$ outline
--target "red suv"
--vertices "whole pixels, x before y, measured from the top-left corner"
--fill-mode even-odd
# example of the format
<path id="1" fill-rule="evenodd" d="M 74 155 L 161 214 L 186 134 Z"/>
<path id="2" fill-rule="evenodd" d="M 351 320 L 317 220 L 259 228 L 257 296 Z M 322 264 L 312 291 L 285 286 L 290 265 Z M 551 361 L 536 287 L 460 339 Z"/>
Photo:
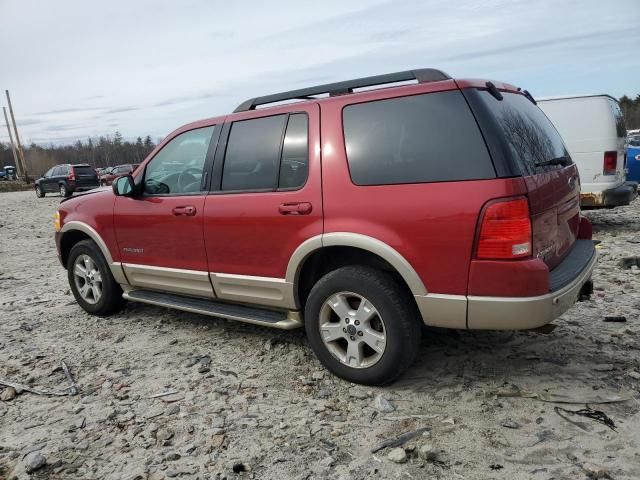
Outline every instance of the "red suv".
<path id="1" fill-rule="evenodd" d="M 581 293 L 589 293 L 596 258 L 589 221 L 579 213 L 579 175 L 558 133 L 528 93 L 505 83 L 454 79 L 437 70 L 423 69 L 346 81 L 250 99 L 230 114 L 185 125 L 169 135 L 133 174 L 117 178 L 112 190 L 92 192 L 64 201 L 57 212 L 56 245 L 76 300 L 86 311 L 100 316 L 115 312 L 128 300 L 285 329 L 304 326 L 313 351 L 327 368 L 344 379 L 362 384 L 383 384 L 392 381 L 412 363 L 419 349 L 422 325 L 461 329 L 529 329 L 545 325 L 571 307 Z"/>

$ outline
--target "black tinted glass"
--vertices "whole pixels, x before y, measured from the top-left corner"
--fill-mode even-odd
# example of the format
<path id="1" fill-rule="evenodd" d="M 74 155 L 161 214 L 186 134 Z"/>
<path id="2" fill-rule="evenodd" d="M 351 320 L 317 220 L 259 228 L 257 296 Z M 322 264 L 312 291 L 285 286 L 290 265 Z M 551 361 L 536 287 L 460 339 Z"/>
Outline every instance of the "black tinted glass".
<path id="1" fill-rule="evenodd" d="M 563 166 L 562 162 L 555 164 L 552 160 L 566 158 L 566 164 L 570 163 L 567 152 L 561 137 L 552 123 L 541 110 L 523 95 L 519 94 L 502 92 L 503 100 L 499 101 L 487 91 L 481 91 L 480 96 L 495 118 L 512 157 L 523 174 L 532 174 L 558 168 Z"/>
<path id="2" fill-rule="evenodd" d="M 64 175 L 65 173 L 66 168 L 62 166 L 57 166 L 59 167 L 55 167 L 53 170 L 52 176 L 57 176 Z"/>
<path id="3" fill-rule="evenodd" d="M 89 166 L 74 166 L 73 168 L 76 175 L 95 175 L 95 172 L 93 168 Z"/>
<path id="4" fill-rule="evenodd" d="M 495 172 L 485 144 L 474 118 L 459 90 L 391 99 L 348 106 L 343 111 L 344 130 L 348 162 L 352 179 L 355 184 L 363 185 L 396 184 L 495 178 Z"/>
<path id="5" fill-rule="evenodd" d="M 222 182 L 222 190 L 242 190 L 275 189 L 277 185 L 280 159 L 280 146 L 282 142 L 282 135 L 287 115 L 280 115 L 234 122 L 229 135 L 224 164 Z"/>
<path id="6" fill-rule="evenodd" d="M 280 167 L 279 183 L 278 184 L 279 188 L 294 188 L 301 187 L 306 181 L 308 173 L 308 127 L 307 116 L 304 114 L 294 114 L 289 117 L 287 128 L 282 149 L 282 159 Z"/>

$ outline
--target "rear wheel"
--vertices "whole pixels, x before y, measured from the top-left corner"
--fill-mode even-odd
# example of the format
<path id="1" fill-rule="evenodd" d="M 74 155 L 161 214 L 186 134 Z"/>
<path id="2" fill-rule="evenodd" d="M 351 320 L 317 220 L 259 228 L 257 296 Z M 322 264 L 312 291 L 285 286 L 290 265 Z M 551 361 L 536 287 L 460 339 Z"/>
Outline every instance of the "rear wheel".
<path id="1" fill-rule="evenodd" d="M 305 327 L 308 339 L 316 355 L 326 368 L 343 379 L 357 383 L 371 385 L 382 385 L 393 381 L 409 367 L 416 357 L 420 345 L 421 324 L 415 303 L 409 294 L 386 272 L 363 266 L 347 266 L 331 272 L 320 279 L 310 292 L 305 309 Z"/>
<path id="2" fill-rule="evenodd" d="M 59 189 L 60 195 L 65 198 L 71 196 L 72 194 L 72 193 L 67 187 L 65 184 L 60 184 Z"/>
<path id="3" fill-rule="evenodd" d="M 45 197 L 45 193 L 41 186 L 40 185 L 36 185 L 35 188 L 36 197 L 41 198 Z"/>
<path id="4" fill-rule="evenodd" d="M 67 268 L 69 285 L 78 304 L 87 312 L 101 316 L 107 315 L 121 309 L 125 302 L 122 296 L 122 290 L 114 278 L 102 254 L 96 244 L 90 240 L 83 240 L 73 246 L 68 257 Z"/>

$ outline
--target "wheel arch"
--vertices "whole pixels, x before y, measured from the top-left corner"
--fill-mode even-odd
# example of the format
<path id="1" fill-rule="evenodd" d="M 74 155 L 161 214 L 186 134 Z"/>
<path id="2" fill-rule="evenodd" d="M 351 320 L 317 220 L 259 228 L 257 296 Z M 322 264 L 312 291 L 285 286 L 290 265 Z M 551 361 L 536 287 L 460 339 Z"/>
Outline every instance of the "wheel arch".
<path id="1" fill-rule="evenodd" d="M 62 261 L 65 266 L 70 251 L 76 243 L 85 239 L 91 239 L 98 247 L 109 265 L 113 265 L 113 259 L 105 242 L 94 228 L 84 222 L 72 221 L 65 224 L 60 231 L 61 235 L 60 244 L 60 252 Z"/>
<path id="2" fill-rule="evenodd" d="M 120 262 L 114 262 L 111 254 L 105 242 L 96 230 L 86 223 L 77 221 L 70 221 L 64 225 L 60 232 L 61 236 L 60 241 L 60 254 L 62 262 L 65 267 L 67 262 L 69 253 L 75 244 L 82 240 L 89 239 L 93 241 L 101 252 L 116 282 L 122 285 L 129 283 Z"/>
<path id="3" fill-rule="evenodd" d="M 427 294 L 427 289 L 417 273 L 410 264 L 397 250 L 385 243 L 375 238 L 364 235 L 347 232 L 334 232 L 310 238 L 300 245 L 293 254 L 288 265 L 285 280 L 293 285 L 296 303 L 302 307 L 310 289 L 319 277 L 342 266 L 350 264 L 364 264 L 387 270 L 395 274 L 413 296 Z"/>

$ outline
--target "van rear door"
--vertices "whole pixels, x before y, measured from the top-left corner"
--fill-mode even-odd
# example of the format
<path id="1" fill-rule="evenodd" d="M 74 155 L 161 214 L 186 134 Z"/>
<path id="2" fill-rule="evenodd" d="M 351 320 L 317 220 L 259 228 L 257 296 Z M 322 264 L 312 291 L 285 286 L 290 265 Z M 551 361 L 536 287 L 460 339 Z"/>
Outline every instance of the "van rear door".
<path id="1" fill-rule="evenodd" d="M 578 171 L 555 127 L 533 101 L 521 93 L 512 91 L 490 92 L 485 89 L 465 89 L 465 94 L 478 120 L 493 157 L 498 157 L 510 165 L 501 176 L 522 176 L 527 187 L 532 226 L 532 255 L 543 260 L 551 270 L 561 262 L 568 253 L 577 238 L 580 220 L 579 214 L 580 186 Z"/>

